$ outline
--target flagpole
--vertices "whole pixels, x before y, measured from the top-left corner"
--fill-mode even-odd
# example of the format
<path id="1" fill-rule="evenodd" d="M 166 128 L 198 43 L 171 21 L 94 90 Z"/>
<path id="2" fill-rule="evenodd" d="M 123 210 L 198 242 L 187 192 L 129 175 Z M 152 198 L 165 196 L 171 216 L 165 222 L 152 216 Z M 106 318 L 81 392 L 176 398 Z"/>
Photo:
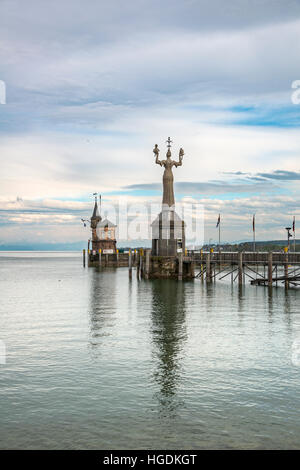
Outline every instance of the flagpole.
<path id="1" fill-rule="evenodd" d="M 220 233 L 221 225 L 221 221 L 219 223 L 219 254 L 220 252 L 220 240 L 221 238 Z M 220 213 L 219 216 L 219 220 L 222 220 L 220 218 Z"/>
<path id="2" fill-rule="evenodd" d="M 296 228 L 295 223 L 295 215 L 294 217 L 293 223 L 294 239 L 294 252 L 296 252 L 296 231 L 295 226 Z"/>
<path id="3" fill-rule="evenodd" d="M 255 213 L 253 216 L 253 249 L 254 253 L 256 249 L 255 236 L 255 228 L 256 230 L 255 223 Z"/>

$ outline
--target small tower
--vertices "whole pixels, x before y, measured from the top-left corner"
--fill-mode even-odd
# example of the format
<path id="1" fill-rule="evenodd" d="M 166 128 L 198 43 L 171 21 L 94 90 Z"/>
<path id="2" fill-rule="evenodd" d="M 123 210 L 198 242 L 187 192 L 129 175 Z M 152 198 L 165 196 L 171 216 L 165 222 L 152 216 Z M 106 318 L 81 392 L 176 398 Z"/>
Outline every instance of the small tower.
<path id="1" fill-rule="evenodd" d="M 92 233 L 92 251 L 97 253 L 101 250 L 102 254 L 116 253 L 116 230 L 117 226 L 111 222 L 106 218 L 103 221 L 100 214 L 97 201 L 97 195 L 95 195 L 95 202 L 92 216 L 90 220 L 90 225 Z M 99 196 L 100 200 L 100 207 L 101 205 L 101 196 Z"/>
<path id="2" fill-rule="evenodd" d="M 90 225 L 92 232 L 92 250 L 97 250 L 98 237 L 97 236 L 97 227 L 100 221 L 101 221 L 101 217 L 99 212 L 97 200 L 97 195 L 95 195 L 95 201 L 94 208 L 92 216 L 90 220 Z"/>

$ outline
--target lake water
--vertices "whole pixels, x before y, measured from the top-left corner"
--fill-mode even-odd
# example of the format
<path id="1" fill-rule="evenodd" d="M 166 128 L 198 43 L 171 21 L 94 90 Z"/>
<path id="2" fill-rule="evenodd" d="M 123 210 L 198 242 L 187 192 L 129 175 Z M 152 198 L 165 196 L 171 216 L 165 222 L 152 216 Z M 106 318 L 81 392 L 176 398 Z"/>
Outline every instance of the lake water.
<path id="1" fill-rule="evenodd" d="M 6 347 L 6 363 L 0 364 L 0 447 L 34 449 L 172 449 L 177 448 L 212 449 L 283 449 L 300 447 L 300 367 L 292 358 L 292 346 L 300 337 L 299 290 L 274 288 L 272 294 L 264 287 L 247 286 L 241 290 L 224 281 L 207 286 L 199 280 L 179 283 L 175 281 L 137 281 L 135 276 L 129 281 L 127 268 L 96 270 L 82 267 L 81 253 L 0 253 L 1 323 L 0 337 L 2 348 Z"/>

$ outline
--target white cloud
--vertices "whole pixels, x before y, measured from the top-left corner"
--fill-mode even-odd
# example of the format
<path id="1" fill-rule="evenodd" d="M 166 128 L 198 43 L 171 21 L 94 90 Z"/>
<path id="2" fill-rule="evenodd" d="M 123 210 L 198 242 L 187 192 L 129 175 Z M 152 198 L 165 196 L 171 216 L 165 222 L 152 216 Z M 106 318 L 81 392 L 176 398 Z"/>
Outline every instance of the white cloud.
<path id="1" fill-rule="evenodd" d="M 163 154 L 165 138 L 170 134 L 174 141 L 174 158 L 182 145 L 186 153 L 183 166 L 175 171 L 175 182 L 205 182 L 223 179 L 223 172 L 239 171 L 254 174 L 279 170 L 299 171 L 300 138 L 298 128 L 281 127 L 294 123 L 297 117 L 290 100 L 292 81 L 299 78 L 300 30 L 300 5 L 296 2 L 253 1 L 249 2 L 215 0 L 207 1 L 141 0 L 124 3 L 116 0 L 109 2 L 91 1 L 88 7 L 78 0 L 63 0 L 47 4 L 47 15 L 42 0 L 27 0 L 26 7 L 18 0 L 3 0 L 0 5 L 1 40 L 0 53 L 2 79 L 7 83 L 7 104 L 1 108 L 0 123 L 1 141 L 0 209 L 10 223 L 24 225 L 30 235 L 30 224 L 55 227 L 45 235 L 53 239 L 62 237 L 62 225 L 73 239 L 79 236 L 74 213 L 89 211 L 88 196 L 94 191 L 124 194 L 124 187 L 136 184 L 150 184 L 161 181 L 163 171 L 154 164 L 152 149 L 157 142 Z M 226 211 L 233 221 L 246 223 L 246 213 L 256 210 L 272 220 L 274 231 L 291 211 L 296 211 L 295 201 L 299 200 L 298 182 L 271 181 L 254 197 L 204 199 L 208 213 L 208 228 L 212 211 Z M 274 119 L 273 127 L 253 126 L 262 122 Z M 4 226 L 2 237 L 11 236 L 10 228 Z M 275 192 L 287 194 L 290 199 L 280 200 Z M 107 200 L 113 201 L 116 196 L 108 195 Z M 242 185 L 246 177 L 240 176 Z M 131 200 L 139 197 L 133 193 Z"/>

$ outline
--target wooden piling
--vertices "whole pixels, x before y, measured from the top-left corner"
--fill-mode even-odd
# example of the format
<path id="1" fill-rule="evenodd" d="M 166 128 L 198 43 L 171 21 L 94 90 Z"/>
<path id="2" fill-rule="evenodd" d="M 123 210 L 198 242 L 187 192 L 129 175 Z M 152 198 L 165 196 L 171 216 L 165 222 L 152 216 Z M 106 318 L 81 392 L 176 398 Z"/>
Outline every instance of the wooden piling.
<path id="1" fill-rule="evenodd" d="M 289 289 L 288 271 L 289 254 L 287 249 L 286 251 L 285 249 L 285 254 L 284 259 L 285 257 L 284 265 L 284 269 L 285 285 L 285 289 Z"/>
<path id="2" fill-rule="evenodd" d="M 128 253 L 129 260 L 128 258 L 129 270 L 129 278 L 132 279 L 132 253 L 130 249 L 129 251 L 129 255 Z"/>
<path id="3" fill-rule="evenodd" d="M 243 283 L 243 251 L 239 252 L 238 265 L 238 279 L 239 285 L 242 285 Z"/>
<path id="4" fill-rule="evenodd" d="M 136 272 L 137 278 L 139 281 L 140 275 L 140 253 L 138 252 L 136 252 Z"/>
<path id="5" fill-rule="evenodd" d="M 149 249 L 147 249 L 145 253 L 145 272 L 144 276 L 146 280 L 147 279 L 149 278 L 150 262 L 150 256 L 151 250 Z"/>
<path id="6" fill-rule="evenodd" d="M 210 259 L 211 254 L 209 253 L 207 253 L 206 256 L 206 282 L 210 283 L 212 279 L 211 276 L 211 257 Z"/>
<path id="7" fill-rule="evenodd" d="M 268 254 L 268 287 L 271 288 L 272 288 L 273 283 L 272 279 L 273 275 L 273 254 L 274 253 L 270 252 Z"/>
<path id="8" fill-rule="evenodd" d="M 87 250 L 83 249 L 83 267 L 85 267 L 86 263 L 86 251 Z"/>
<path id="9" fill-rule="evenodd" d="M 183 267 L 183 253 L 179 253 L 178 258 L 178 280 L 181 281 L 182 281 Z"/>
<path id="10" fill-rule="evenodd" d="M 143 276 L 143 251 L 141 248 L 139 256 L 139 278 L 141 279 Z"/>

